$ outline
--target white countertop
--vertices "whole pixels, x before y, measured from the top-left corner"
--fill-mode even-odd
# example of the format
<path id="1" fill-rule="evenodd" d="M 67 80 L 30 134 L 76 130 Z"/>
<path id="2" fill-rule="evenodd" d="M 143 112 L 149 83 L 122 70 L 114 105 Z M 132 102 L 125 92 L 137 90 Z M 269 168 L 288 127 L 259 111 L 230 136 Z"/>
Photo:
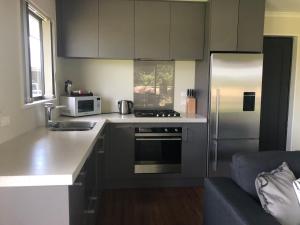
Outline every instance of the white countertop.
<path id="1" fill-rule="evenodd" d="M 96 141 L 99 134 L 104 127 L 105 123 L 109 122 L 114 123 L 206 123 L 206 118 L 199 116 L 183 116 L 179 118 L 137 118 L 132 115 L 128 115 L 122 116 L 118 114 L 104 114 L 100 115 L 71 119 L 72 120 L 84 120 L 97 122 L 96 126 L 91 131 L 51 131 L 44 127 L 38 128 L 0 145 L 0 187 L 35 186 L 66 185 L 72 185 L 77 176 L 90 153 Z M 63 117 L 58 120 L 69 120 L 70 118 Z"/>
<path id="2" fill-rule="evenodd" d="M 84 120 L 88 120 L 89 118 L 96 119 L 104 119 L 112 123 L 206 123 L 207 121 L 208 120 L 204 117 L 199 115 L 186 115 L 184 114 L 180 116 L 182 117 L 135 117 L 134 114 L 125 115 L 121 115 L 117 113 L 113 113 L 109 114 L 103 114 L 94 116 L 82 117 Z M 81 118 L 77 118 L 78 121 Z M 67 117 L 63 117 L 61 118 L 65 118 Z"/>

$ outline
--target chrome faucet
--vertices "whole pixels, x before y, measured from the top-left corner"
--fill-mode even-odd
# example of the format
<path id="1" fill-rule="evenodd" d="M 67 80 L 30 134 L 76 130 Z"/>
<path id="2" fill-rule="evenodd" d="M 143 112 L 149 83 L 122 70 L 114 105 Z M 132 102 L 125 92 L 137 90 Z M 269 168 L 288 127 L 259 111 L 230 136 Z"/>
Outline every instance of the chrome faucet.
<path id="1" fill-rule="evenodd" d="M 56 106 L 52 103 L 46 103 L 44 104 L 45 110 L 45 119 L 46 127 L 52 127 L 50 126 L 54 124 L 54 123 L 52 119 L 52 111 L 55 109 L 65 108 L 65 106 Z"/>

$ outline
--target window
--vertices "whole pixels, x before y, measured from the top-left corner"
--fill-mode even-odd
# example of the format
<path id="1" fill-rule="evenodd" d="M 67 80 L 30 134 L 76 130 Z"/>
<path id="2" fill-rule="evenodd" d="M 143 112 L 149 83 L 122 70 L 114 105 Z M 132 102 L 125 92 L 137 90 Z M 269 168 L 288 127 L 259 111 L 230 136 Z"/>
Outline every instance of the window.
<path id="1" fill-rule="evenodd" d="M 30 4 L 24 0 L 22 0 L 23 23 L 24 43 L 25 65 L 25 103 L 31 103 L 35 101 L 53 98 L 55 93 L 54 89 L 53 63 L 52 44 L 52 26 L 51 21 L 38 10 Z"/>
<path id="2" fill-rule="evenodd" d="M 175 61 L 134 61 L 134 96 L 135 108 L 142 109 L 140 108 L 155 109 L 174 109 L 174 79 Z"/>

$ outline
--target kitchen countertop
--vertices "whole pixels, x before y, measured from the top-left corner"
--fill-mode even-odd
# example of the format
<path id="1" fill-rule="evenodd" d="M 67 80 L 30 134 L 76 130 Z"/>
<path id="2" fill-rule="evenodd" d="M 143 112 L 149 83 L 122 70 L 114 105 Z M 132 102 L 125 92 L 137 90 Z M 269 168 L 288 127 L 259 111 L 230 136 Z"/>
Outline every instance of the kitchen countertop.
<path id="1" fill-rule="evenodd" d="M 82 119 L 84 120 L 93 119 L 97 120 L 100 119 L 104 119 L 112 123 L 206 123 L 207 121 L 208 120 L 204 117 L 199 115 L 188 115 L 182 114 L 181 117 L 135 117 L 134 114 L 125 115 L 121 115 L 117 113 L 111 113 L 109 114 L 104 114 L 92 116 L 75 118 L 78 120 Z M 70 119 L 70 117 L 60 117 L 63 119 Z"/>
<path id="2" fill-rule="evenodd" d="M 97 122 L 96 126 L 91 130 L 87 131 L 51 131 L 44 127 L 41 127 L 26 133 L 0 145 L 0 187 L 37 186 L 66 185 L 72 185 L 89 155 L 90 154 L 99 134 L 106 123 L 197 123 L 206 123 L 206 118 L 199 116 L 183 116 L 179 118 L 137 118 L 132 115 L 106 114 L 91 116 L 79 118 L 71 118 L 61 117 L 57 120 L 78 120 L 93 121 Z"/>

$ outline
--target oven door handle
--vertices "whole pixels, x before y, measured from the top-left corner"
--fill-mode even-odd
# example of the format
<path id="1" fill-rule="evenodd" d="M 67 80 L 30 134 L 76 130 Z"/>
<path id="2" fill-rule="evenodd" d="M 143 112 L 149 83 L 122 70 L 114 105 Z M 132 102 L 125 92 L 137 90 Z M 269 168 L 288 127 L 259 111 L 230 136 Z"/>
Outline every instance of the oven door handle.
<path id="1" fill-rule="evenodd" d="M 137 138 L 134 140 L 139 141 L 180 141 L 183 139 L 181 138 Z"/>
<path id="2" fill-rule="evenodd" d="M 180 133 L 135 133 L 135 137 L 142 137 L 140 138 L 149 137 L 164 137 L 168 138 L 175 137 L 180 137 L 183 135 Z"/>

